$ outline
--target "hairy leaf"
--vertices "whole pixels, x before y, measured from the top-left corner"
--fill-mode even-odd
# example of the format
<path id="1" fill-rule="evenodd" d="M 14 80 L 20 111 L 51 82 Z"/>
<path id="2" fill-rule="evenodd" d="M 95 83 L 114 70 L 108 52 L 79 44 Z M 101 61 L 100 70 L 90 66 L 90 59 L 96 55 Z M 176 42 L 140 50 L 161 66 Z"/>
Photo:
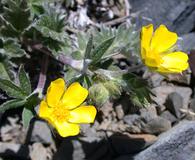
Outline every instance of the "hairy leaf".
<path id="1" fill-rule="evenodd" d="M 30 24 L 31 23 L 30 18 L 30 10 L 29 8 L 26 0 L 8 0 L 4 2 L 4 10 L 2 15 L 0 19 L 0 30 L 1 34 L 5 36 L 12 37 L 19 36 Z"/>
<path id="2" fill-rule="evenodd" d="M 36 94 L 32 94 L 28 97 L 26 99 L 27 103 L 26 101 L 22 114 L 22 119 L 24 128 L 27 128 L 28 127 L 31 120 L 35 115 L 35 113 L 34 109 L 38 104 L 40 101 L 40 99 L 38 97 L 37 92 Z"/>
<path id="3" fill-rule="evenodd" d="M 31 85 L 30 80 L 27 74 L 24 69 L 23 65 L 21 65 L 19 70 L 19 74 L 18 77 L 19 75 L 20 86 L 23 91 L 28 95 L 31 93 Z"/>
<path id="4" fill-rule="evenodd" d="M 1 75 L 0 78 L 7 79 L 9 80 L 14 78 L 13 71 L 13 65 L 9 59 L 3 55 L 2 55 L 0 51 L 0 68 L 1 72 L 0 70 Z"/>
<path id="5" fill-rule="evenodd" d="M 88 41 L 85 52 L 85 59 L 90 59 L 91 57 L 91 53 L 93 46 L 93 36 L 91 35 Z"/>
<path id="6" fill-rule="evenodd" d="M 34 116 L 34 114 L 32 110 L 28 108 L 24 107 L 22 114 L 22 120 L 23 126 L 24 128 L 28 128 L 29 124 L 31 120 Z"/>
<path id="7" fill-rule="evenodd" d="M 0 68 L 1 78 L 8 79 L 10 79 L 9 75 L 6 69 L 6 68 L 3 63 L 0 63 Z"/>
<path id="8" fill-rule="evenodd" d="M 65 19 L 64 15 L 61 14 L 63 13 L 58 13 L 55 9 L 47 6 L 46 8 L 45 6 L 45 13 L 42 15 L 40 17 L 37 22 L 36 22 L 34 26 L 44 37 L 49 38 L 50 38 L 56 41 L 61 42 L 63 43 L 66 38 L 66 33 L 64 31 L 65 24 L 64 23 Z"/>
<path id="9" fill-rule="evenodd" d="M 9 80 L 4 79 L 0 78 L 0 88 L 7 93 L 7 95 L 11 97 L 20 99 L 24 99 L 26 95 L 24 91 L 19 87 Z"/>
<path id="10" fill-rule="evenodd" d="M 113 38 L 108 39 L 103 42 L 98 46 L 96 47 L 92 53 L 92 63 L 96 63 L 101 59 L 104 54 L 112 44 L 115 38 L 116 37 L 111 37 Z"/>
<path id="11" fill-rule="evenodd" d="M 8 58 L 12 58 L 21 57 L 25 55 L 26 53 L 22 48 L 21 50 L 21 46 L 19 43 L 18 44 L 16 39 L 12 39 L 8 38 L 10 39 L 3 40 L 3 44 L 2 49 L 0 46 L 0 53 L 4 55 Z"/>
<path id="12" fill-rule="evenodd" d="M 146 106 L 151 102 L 151 98 L 150 95 L 152 94 L 145 80 L 139 78 L 135 75 L 131 73 L 127 73 L 122 76 L 122 80 L 121 83 L 123 86 L 124 90 L 130 93 L 133 101 L 135 105 L 142 107 L 143 105 L 144 107 Z"/>
<path id="13" fill-rule="evenodd" d="M 10 100 L 6 102 L 1 105 L 0 106 L 0 112 L 5 112 L 7 110 L 19 107 L 22 107 L 26 102 L 26 100 L 18 99 L 12 99 L 14 100 Z"/>

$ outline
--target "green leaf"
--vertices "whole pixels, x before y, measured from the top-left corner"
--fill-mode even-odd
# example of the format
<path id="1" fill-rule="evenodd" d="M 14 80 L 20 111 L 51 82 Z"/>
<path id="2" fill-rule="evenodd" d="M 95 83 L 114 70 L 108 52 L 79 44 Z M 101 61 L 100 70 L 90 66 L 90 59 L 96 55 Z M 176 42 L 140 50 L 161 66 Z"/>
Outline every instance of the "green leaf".
<path id="1" fill-rule="evenodd" d="M 92 86 L 92 82 L 91 78 L 87 75 L 83 75 L 83 86 L 86 88 L 90 88 Z"/>
<path id="2" fill-rule="evenodd" d="M 30 10 L 29 8 L 26 0 L 8 0 L 4 2 L 4 11 L 1 18 L 0 23 L 0 31 L 4 36 L 13 37 L 18 36 L 29 26 L 31 22 L 30 17 Z"/>
<path id="3" fill-rule="evenodd" d="M 22 114 L 22 120 L 23 126 L 24 128 L 28 128 L 29 125 L 31 120 L 34 116 L 34 114 L 32 110 L 28 108 L 24 107 Z"/>
<path id="4" fill-rule="evenodd" d="M 22 119 L 24 128 L 27 128 L 28 127 L 31 120 L 35 115 L 35 113 L 34 108 L 40 103 L 40 99 L 38 97 L 38 93 L 34 93 L 36 94 L 32 94 L 26 98 L 26 102 L 22 113 Z"/>
<path id="5" fill-rule="evenodd" d="M 0 53 L 1 53 L 9 58 L 15 58 L 24 56 L 26 53 L 22 48 L 21 50 L 21 46 L 18 42 L 17 44 L 17 40 L 15 39 L 8 38 L 10 39 L 3 40 L 3 46 L 2 50 L 0 47 Z"/>
<path id="6" fill-rule="evenodd" d="M 1 75 L 0 78 L 4 79 L 8 79 L 9 80 L 14 79 L 13 64 L 8 58 L 0 53 L 0 71 Z"/>
<path id="7" fill-rule="evenodd" d="M 3 63 L 0 63 L 0 68 L 1 78 L 7 79 L 10 80 L 9 74 L 8 73 Z"/>
<path id="8" fill-rule="evenodd" d="M 27 74 L 24 69 L 24 67 L 25 66 L 21 65 L 19 70 L 19 74 L 18 77 L 19 75 L 20 86 L 23 91 L 28 95 L 31 93 L 31 85 L 30 80 Z"/>
<path id="9" fill-rule="evenodd" d="M 112 44 L 115 38 L 116 37 L 111 37 L 113 38 L 108 39 L 100 44 L 100 45 L 96 47 L 92 53 L 92 63 L 96 63 L 101 59 L 104 54 Z"/>
<path id="10" fill-rule="evenodd" d="M 84 54 L 87 45 L 87 41 L 88 35 L 87 35 L 83 32 L 79 32 L 77 35 L 77 40 L 79 49 L 82 53 L 82 50 Z"/>
<path id="11" fill-rule="evenodd" d="M 27 102 L 25 106 L 31 109 L 35 107 L 40 101 L 40 99 L 38 97 L 38 93 L 34 93 L 30 95 L 26 98 Z"/>
<path id="12" fill-rule="evenodd" d="M 61 42 L 63 43 L 65 40 L 67 35 L 65 31 L 64 32 L 65 22 L 65 18 L 64 14 L 60 13 L 57 12 L 56 9 L 48 6 L 45 6 L 45 13 L 42 15 L 40 17 L 36 23 L 35 22 L 34 28 L 40 32 L 44 37 L 52 39 L 56 41 Z"/>
<path id="13" fill-rule="evenodd" d="M 87 46 L 85 52 L 85 59 L 90 59 L 91 57 L 91 53 L 93 46 L 93 36 L 91 35 L 88 41 Z"/>
<path id="14" fill-rule="evenodd" d="M 127 73 L 129 74 L 124 74 L 122 78 L 124 80 L 121 83 L 123 87 L 123 89 L 131 94 L 131 99 L 134 104 L 140 107 L 145 107 L 151 102 L 151 98 L 150 95 L 152 94 L 148 87 L 147 82 L 142 79 L 131 73 Z"/>
<path id="15" fill-rule="evenodd" d="M 99 44 L 103 41 L 109 38 L 114 37 L 115 37 L 115 40 L 112 45 L 108 50 L 105 55 L 106 56 L 112 55 L 112 54 L 117 52 L 122 54 L 126 56 L 127 58 L 131 58 L 133 57 L 136 61 L 134 62 L 140 61 L 138 49 L 139 49 L 139 32 L 137 31 L 136 30 L 134 25 L 132 25 L 127 28 L 126 25 L 123 24 L 116 28 L 112 27 L 113 28 L 109 27 L 102 26 L 100 29 L 101 30 L 94 30 L 93 32 L 94 38 L 94 42 L 95 44 Z M 129 54 L 130 53 L 132 54 Z"/>
<path id="16" fill-rule="evenodd" d="M 61 51 L 65 48 L 67 48 L 69 42 L 67 42 L 68 40 L 68 35 L 65 31 L 65 18 L 66 14 L 60 11 L 63 11 L 60 9 L 54 8 L 50 6 L 48 4 L 44 6 L 44 14 L 40 15 L 39 16 L 38 20 L 33 24 L 33 28 L 40 33 L 39 34 L 38 40 L 40 41 L 51 50 L 52 54 L 57 55 L 58 55 L 59 51 Z"/>
<path id="17" fill-rule="evenodd" d="M 7 93 L 7 95 L 11 97 L 20 99 L 24 99 L 26 95 L 21 88 L 17 86 L 12 82 L 9 80 L 4 79 L 0 78 L 0 88 Z"/>
<path id="18" fill-rule="evenodd" d="M 17 99 L 13 99 L 13 100 L 8 101 L 4 103 L 1 105 L 0 106 L 0 112 L 5 112 L 7 110 L 19 107 L 22 107 L 26 102 L 26 100 Z"/>

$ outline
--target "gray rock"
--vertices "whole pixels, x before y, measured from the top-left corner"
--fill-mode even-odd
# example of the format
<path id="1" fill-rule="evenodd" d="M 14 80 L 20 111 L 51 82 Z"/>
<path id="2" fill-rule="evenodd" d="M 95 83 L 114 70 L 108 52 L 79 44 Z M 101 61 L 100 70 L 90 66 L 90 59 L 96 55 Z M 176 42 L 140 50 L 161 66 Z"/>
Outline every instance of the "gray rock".
<path id="1" fill-rule="evenodd" d="M 126 124 L 128 124 L 127 131 L 131 133 L 141 133 L 141 128 L 143 124 L 142 117 L 136 114 L 129 114 L 131 115 L 126 115 L 123 119 Z"/>
<path id="2" fill-rule="evenodd" d="M 111 145 L 115 152 L 115 154 L 121 155 L 126 154 L 131 154 L 140 152 L 140 151 L 149 146 L 153 144 L 157 139 L 157 137 L 153 135 L 147 134 L 130 134 L 124 133 L 122 134 L 115 134 L 110 137 L 109 136 L 109 140 L 111 144 Z"/>
<path id="3" fill-rule="evenodd" d="M 163 24 L 167 25 L 170 29 L 175 31 L 180 34 L 188 33 L 188 32 L 192 31 L 195 25 L 195 18 L 194 20 L 195 14 L 195 9 L 194 11 L 195 6 L 195 2 L 192 0 L 163 0 L 164 1 L 156 0 L 129 0 L 129 1 L 131 5 L 131 12 L 141 12 L 139 16 L 135 21 L 138 28 L 142 26 L 147 24 L 152 23 L 156 26 Z"/>
<path id="4" fill-rule="evenodd" d="M 125 114 L 123 109 L 122 105 L 117 105 L 115 108 L 117 118 L 120 120 L 124 117 Z"/>
<path id="5" fill-rule="evenodd" d="M 176 82 L 182 84 L 186 84 L 184 85 L 189 86 L 191 82 L 191 71 L 189 70 L 187 70 L 181 74 L 171 74 L 167 75 L 166 79 L 168 79 L 166 80 L 173 83 Z M 178 47 L 178 50 L 180 50 L 184 51 L 183 47 L 179 48 L 181 47 Z"/>
<path id="6" fill-rule="evenodd" d="M 168 95 L 173 92 L 177 92 L 179 94 L 183 97 L 183 108 L 187 109 L 188 108 L 188 104 L 190 100 L 192 92 L 192 90 L 188 87 L 183 87 L 173 86 L 163 85 L 165 86 L 160 86 L 153 89 L 152 88 L 152 92 L 157 96 L 152 98 L 154 99 L 153 100 L 160 106 L 162 106 L 165 102 L 167 98 Z"/>
<path id="7" fill-rule="evenodd" d="M 14 143 L 8 143 L 8 142 L 6 143 L 0 142 L 0 154 L 3 158 L 4 156 L 7 157 L 12 157 L 12 159 L 28 159 L 29 157 L 29 148 L 31 148 L 27 145 L 18 144 Z"/>
<path id="8" fill-rule="evenodd" d="M 29 154 L 31 159 L 34 160 L 46 160 L 48 156 L 47 149 L 40 143 L 34 143 L 31 148 L 30 151 L 30 153 Z"/>
<path id="9" fill-rule="evenodd" d="M 164 111 L 160 116 L 163 118 L 168 120 L 172 123 L 176 122 L 177 120 L 177 118 L 172 114 L 168 111 Z"/>
<path id="10" fill-rule="evenodd" d="M 94 141 L 89 143 L 85 141 L 81 140 L 78 139 L 78 137 L 74 138 L 75 137 L 69 137 L 65 139 L 64 139 L 58 148 L 57 152 L 54 154 L 53 159 L 58 160 L 74 160 L 93 159 L 100 159 L 106 155 L 108 150 L 108 147 L 106 143 L 102 141 Z"/>
<path id="11" fill-rule="evenodd" d="M 155 106 L 152 105 L 146 108 L 141 108 L 139 112 L 140 112 L 140 115 L 143 121 L 146 123 L 153 119 L 157 117 L 157 111 Z"/>
<path id="12" fill-rule="evenodd" d="M 182 36 L 182 40 L 183 39 L 181 43 L 182 43 L 181 46 L 182 44 L 181 48 L 182 46 L 182 50 L 187 51 L 191 51 L 189 50 L 195 49 L 195 45 L 194 47 L 195 41 L 195 32 L 191 32 L 193 33 L 186 34 Z"/>
<path id="13" fill-rule="evenodd" d="M 142 129 L 144 133 L 157 134 L 159 134 L 170 129 L 171 127 L 171 122 L 168 120 L 161 117 L 157 117 L 155 118 L 150 121 L 145 125 L 144 125 Z"/>
<path id="14" fill-rule="evenodd" d="M 130 133 L 141 133 L 142 131 L 141 130 L 141 126 L 131 125 L 127 127 L 126 126 L 126 131 L 128 131 Z"/>
<path id="15" fill-rule="evenodd" d="M 191 101 L 189 105 L 189 107 L 194 113 L 195 111 L 195 98 L 191 99 Z"/>
<path id="16" fill-rule="evenodd" d="M 166 109 L 167 108 L 163 105 L 157 105 L 156 108 L 158 116 L 159 115 L 163 113 Z"/>
<path id="17" fill-rule="evenodd" d="M 148 79 L 148 81 L 149 85 L 153 87 L 157 87 L 161 85 L 162 81 L 166 78 L 165 77 L 158 73 L 153 72 L 149 72 L 147 69 L 144 73 L 143 77 L 144 79 Z"/>
<path id="18" fill-rule="evenodd" d="M 175 92 L 169 94 L 165 103 L 166 108 L 174 115 L 178 118 L 182 117 L 181 116 L 180 109 L 183 108 L 183 97 L 179 94 Z"/>
<path id="19" fill-rule="evenodd" d="M 194 160 L 195 158 L 195 123 L 191 121 L 183 121 L 173 128 L 160 136 L 158 141 L 153 145 L 145 150 L 134 157 L 134 160 Z"/>
<path id="20" fill-rule="evenodd" d="M 75 140 L 70 137 L 71 138 L 68 138 L 64 139 L 58 148 L 57 152 L 54 154 L 53 159 L 58 160 L 78 160 L 83 159 L 85 158 L 85 154 L 83 149 L 82 147 L 82 143 L 81 143 L 77 140 Z"/>
<path id="21" fill-rule="evenodd" d="M 46 122 L 40 121 L 38 120 L 34 122 L 34 125 L 31 138 L 31 142 L 40 142 L 46 144 L 52 144 L 53 142 L 52 134 L 51 131 Z"/>
<path id="22" fill-rule="evenodd" d="M 142 120 L 141 116 L 140 116 L 136 114 L 129 114 L 131 115 L 127 115 L 123 118 L 124 122 L 131 126 L 131 125 L 135 125 L 139 126 L 140 124 L 141 122 L 142 124 Z"/>

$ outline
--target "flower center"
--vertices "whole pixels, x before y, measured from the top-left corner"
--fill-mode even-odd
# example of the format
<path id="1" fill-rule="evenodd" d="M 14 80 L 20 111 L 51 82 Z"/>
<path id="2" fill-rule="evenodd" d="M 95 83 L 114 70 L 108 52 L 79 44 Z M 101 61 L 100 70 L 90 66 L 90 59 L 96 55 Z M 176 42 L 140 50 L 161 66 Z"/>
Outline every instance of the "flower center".
<path id="1" fill-rule="evenodd" d="M 67 121 L 67 120 L 69 116 L 69 110 L 66 109 L 62 106 L 57 106 L 59 107 L 55 107 L 53 111 L 53 115 L 57 121 L 62 122 Z"/>

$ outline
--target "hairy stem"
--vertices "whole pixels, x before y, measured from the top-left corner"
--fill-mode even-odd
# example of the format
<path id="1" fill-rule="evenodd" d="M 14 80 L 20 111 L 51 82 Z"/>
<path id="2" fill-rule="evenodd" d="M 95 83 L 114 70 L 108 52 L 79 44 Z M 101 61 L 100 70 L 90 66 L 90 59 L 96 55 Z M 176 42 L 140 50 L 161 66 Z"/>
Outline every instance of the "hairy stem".
<path id="1" fill-rule="evenodd" d="M 42 97 L 43 90 L 45 85 L 46 79 L 46 75 L 48 67 L 48 63 L 49 59 L 48 55 L 44 54 L 46 55 L 43 55 L 42 61 L 40 75 L 39 73 L 39 78 L 37 86 L 35 90 L 39 93 L 39 97 Z"/>

